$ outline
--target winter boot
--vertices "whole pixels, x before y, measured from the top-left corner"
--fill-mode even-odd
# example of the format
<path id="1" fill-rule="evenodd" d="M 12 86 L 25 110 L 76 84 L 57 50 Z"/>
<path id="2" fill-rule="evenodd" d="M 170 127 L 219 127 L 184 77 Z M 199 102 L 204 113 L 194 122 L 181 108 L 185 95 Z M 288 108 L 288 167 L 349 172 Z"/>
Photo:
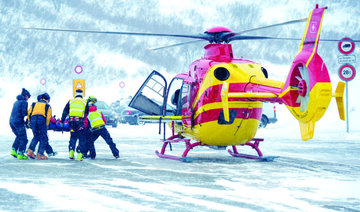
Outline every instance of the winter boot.
<path id="1" fill-rule="evenodd" d="M 36 159 L 36 157 L 32 150 L 30 149 L 28 149 L 27 153 L 26 153 L 28 157 L 30 157 L 32 159 Z"/>
<path id="2" fill-rule="evenodd" d="M 83 159 L 83 154 L 81 153 L 80 152 L 77 156 L 77 160 L 80 161 L 84 160 Z"/>
<path id="3" fill-rule="evenodd" d="M 11 155 L 15 158 L 17 158 L 18 155 L 16 150 L 15 149 L 14 147 L 11 151 L 11 154 L 9 155 Z"/>
<path id="4" fill-rule="evenodd" d="M 74 150 L 70 150 L 69 153 L 69 159 L 74 160 Z"/>
<path id="5" fill-rule="evenodd" d="M 19 152 L 17 156 L 18 159 L 20 160 L 25 159 L 25 160 L 29 158 L 25 155 L 24 156 L 24 152 Z"/>
<path id="6" fill-rule="evenodd" d="M 54 151 L 53 153 L 49 153 L 48 155 L 49 157 L 56 156 L 58 153 Z"/>
<path id="7" fill-rule="evenodd" d="M 37 160 L 47 160 L 48 158 L 48 157 L 44 155 L 40 155 L 38 152 L 37 156 Z"/>

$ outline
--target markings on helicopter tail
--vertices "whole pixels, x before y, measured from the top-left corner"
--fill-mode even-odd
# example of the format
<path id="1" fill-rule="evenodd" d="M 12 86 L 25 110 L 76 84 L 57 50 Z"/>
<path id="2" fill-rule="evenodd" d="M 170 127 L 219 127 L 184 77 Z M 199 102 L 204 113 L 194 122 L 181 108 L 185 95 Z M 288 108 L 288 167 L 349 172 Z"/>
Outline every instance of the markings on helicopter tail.
<path id="1" fill-rule="evenodd" d="M 313 21 L 311 24 L 310 33 L 316 33 L 318 28 L 317 26 L 317 22 Z"/>

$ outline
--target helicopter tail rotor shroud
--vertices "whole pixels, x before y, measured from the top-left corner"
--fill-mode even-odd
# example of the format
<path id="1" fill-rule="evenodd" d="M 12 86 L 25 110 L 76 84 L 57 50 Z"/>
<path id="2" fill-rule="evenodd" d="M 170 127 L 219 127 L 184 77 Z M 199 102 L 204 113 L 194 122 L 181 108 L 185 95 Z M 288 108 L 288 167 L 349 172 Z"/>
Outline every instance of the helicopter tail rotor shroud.
<path id="1" fill-rule="evenodd" d="M 331 83 L 328 71 L 321 57 L 317 53 L 318 44 L 320 36 L 321 24 L 324 12 L 326 8 L 319 8 L 317 7 L 311 11 L 308 19 L 303 37 L 301 42 L 299 51 L 294 60 L 287 79 L 280 97 L 290 111 L 299 122 L 302 139 L 307 140 L 312 138 L 314 133 L 315 123 L 317 121 L 323 116 L 332 98 L 332 90 Z"/>

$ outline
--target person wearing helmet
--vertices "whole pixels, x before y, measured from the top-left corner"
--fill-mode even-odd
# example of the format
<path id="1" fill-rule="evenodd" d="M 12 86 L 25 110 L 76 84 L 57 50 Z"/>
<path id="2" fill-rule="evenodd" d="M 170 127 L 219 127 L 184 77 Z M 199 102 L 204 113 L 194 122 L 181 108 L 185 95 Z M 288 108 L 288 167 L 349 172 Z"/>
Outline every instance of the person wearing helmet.
<path id="1" fill-rule="evenodd" d="M 47 160 L 48 158 L 44 153 L 47 148 L 49 147 L 47 131 L 49 124 L 50 120 L 52 111 L 51 110 L 51 106 L 49 105 L 50 99 L 50 97 L 48 93 L 44 93 L 44 94 L 38 96 L 38 102 L 32 104 L 28 111 L 28 120 L 29 118 L 31 128 L 33 132 L 34 137 L 31 143 L 35 142 L 35 145 L 38 141 L 40 142 L 37 154 L 37 160 Z"/>
<path id="2" fill-rule="evenodd" d="M 85 120 L 85 124 L 89 126 L 90 133 L 89 134 L 87 142 L 87 146 L 89 151 L 90 151 L 90 155 L 89 155 L 91 159 L 95 159 L 96 155 L 96 153 L 94 143 L 96 141 L 99 136 L 101 136 L 109 146 L 111 150 L 113 155 L 116 159 L 119 158 L 119 151 L 105 126 L 106 122 L 106 120 L 103 114 L 97 108 L 95 104 L 97 101 L 96 97 L 90 96 L 88 102 L 89 100 L 89 113 L 86 118 Z"/>
<path id="3" fill-rule="evenodd" d="M 30 94 L 25 88 L 22 88 L 22 90 L 21 94 L 16 97 L 17 100 L 13 105 L 12 111 L 10 117 L 9 123 L 12 130 L 16 137 L 12 145 L 12 149 L 10 154 L 14 157 L 20 159 L 28 159 L 24 154 L 25 149 L 28 142 L 24 118 L 27 116 L 28 102 L 27 102 L 31 95 Z"/>
<path id="4" fill-rule="evenodd" d="M 83 155 L 86 154 L 86 139 L 84 122 L 85 116 L 88 112 L 88 106 L 87 102 L 83 97 L 83 91 L 77 88 L 76 93 L 74 98 L 69 100 L 65 106 L 62 115 L 61 121 L 62 125 L 65 121 L 66 117 L 69 116 L 70 137 L 69 144 L 69 157 L 71 160 L 75 159 L 74 154 L 77 140 L 79 140 L 79 152 L 77 156 L 78 161 L 83 161 Z"/>

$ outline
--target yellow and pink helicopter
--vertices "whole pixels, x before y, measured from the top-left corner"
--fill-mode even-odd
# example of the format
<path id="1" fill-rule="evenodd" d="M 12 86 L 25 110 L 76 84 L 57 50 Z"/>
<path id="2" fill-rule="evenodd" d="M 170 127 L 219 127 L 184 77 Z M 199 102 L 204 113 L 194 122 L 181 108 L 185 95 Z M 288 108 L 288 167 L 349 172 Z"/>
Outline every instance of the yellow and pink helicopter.
<path id="1" fill-rule="evenodd" d="M 161 150 L 155 152 L 160 158 L 188 161 L 188 152 L 196 146 L 207 146 L 217 149 L 225 149 L 231 145 L 232 149 L 227 151 L 234 157 L 242 157 L 261 160 L 272 160 L 272 157 L 264 157 L 258 146 L 264 139 L 255 137 L 261 119 L 263 102 L 284 104 L 299 122 L 301 136 L 303 140 L 313 139 L 315 124 L 324 114 L 332 98 L 335 96 L 341 120 L 345 120 L 344 111 L 343 95 L 345 83 L 339 82 L 334 94 L 327 68 L 321 57 L 317 53 L 319 41 L 337 41 L 339 40 L 320 39 L 321 25 L 326 7 L 320 8 L 316 5 L 307 18 L 257 28 L 235 33 L 224 27 L 214 27 L 199 35 L 166 34 L 146 33 L 90 31 L 62 29 L 28 28 L 29 29 L 72 32 L 103 33 L 126 35 L 179 37 L 196 39 L 192 41 L 168 46 L 169 47 L 205 40 L 210 43 L 204 47 L 205 53 L 204 57 L 191 63 L 188 72 L 176 75 L 168 85 L 165 77 L 157 71 L 153 71 L 143 84 L 131 101 L 128 105 L 149 115 L 141 117 L 143 120 L 160 122 L 159 128 L 166 123 L 171 127 L 172 136 L 166 138 L 164 133 L 163 144 Z M 285 82 L 268 79 L 268 74 L 265 68 L 253 61 L 234 57 L 231 42 L 237 40 L 258 40 L 261 39 L 301 40 L 300 47 L 294 59 Z M 302 39 L 282 38 L 263 36 L 252 36 L 243 34 L 253 31 L 271 27 L 297 23 L 306 21 L 306 26 Z M 181 156 L 165 154 L 168 144 L 184 142 L 185 149 Z M 250 146 L 256 150 L 257 155 L 240 154 L 236 146 Z"/>
<path id="2" fill-rule="evenodd" d="M 216 27 L 208 30 L 201 39 L 209 40 L 210 44 L 206 45 L 204 57 L 195 61 L 190 65 L 189 72 L 176 75 L 168 87 L 165 78 L 156 71 L 152 72 L 132 100 L 129 105 L 150 115 L 142 119 L 159 119 L 163 121 L 171 121 L 172 137 L 162 139 L 163 143 L 161 151 L 156 151 L 157 156 L 164 158 L 186 161 L 188 152 L 196 146 L 208 146 L 219 149 L 226 149 L 229 145 L 233 148 L 228 150 L 232 156 L 271 161 L 272 157 L 264 157 L 258 146 L 264 139 L 255 137 L 261 119 L 263 102 L 267 102 L 284 104 L 299 122 L 302 140 L 312 139 L 314 132 L 315 124 L 324 114 L 332 97 L 336 97 L 340 118 L 344 120 L 343 94 L 345 84 L 340 81 L 334 95 L 332 91 L 332 87 L 328 71 L 321 57 L 317 53 L 318 44 L 320 39 L 321 22 L 326 8 L 319 8 L 317 4 L 307 19 L 300 19 L 276 25 L 289 24 L 307 20 L 305 31 L 300 44 L 300 48 L 294 60 L 287 78 L 285 82 L 268 79 L 267 71 L 260 64 L 244 59 L 234 58 L 232 46 L 228 43 L 235 40 L 256 39 L 278 39 L 280 38 L 241 35 L 249 30 L 239 33 L 234 33 L 225 27 Z M 186 147 L 181 157 L 165 154 L 167 144 L 185 142 Z M 257 151 L 257 156 L 238 153 L 237 145 L 249 145 Z M 150 93 L 154 93 L 164 100 L 149 97 Z M 198 142 L 191 143 L 191 138 Z M 173 86 L 178 89 L 173 92 Z M 170 95 L 172 94 L 169 104 Z"/>

